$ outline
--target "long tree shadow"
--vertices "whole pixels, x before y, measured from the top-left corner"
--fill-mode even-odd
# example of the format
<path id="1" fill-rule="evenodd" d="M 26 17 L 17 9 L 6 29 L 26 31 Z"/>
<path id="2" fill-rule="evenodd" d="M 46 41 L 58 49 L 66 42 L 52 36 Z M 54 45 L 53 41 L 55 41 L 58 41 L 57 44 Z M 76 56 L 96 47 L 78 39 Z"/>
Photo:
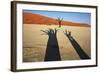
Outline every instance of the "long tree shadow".
<path id="1" fill-rule="evenodd" d="M 43 31 L 45 30 L 40 30 L 43 32 L 47 35 L 48 35 L 49 38 L 48 41 L 46 49 L 46 53 L 45 56 L 44 61 L 57 61 L 61 60 L 59 49 L 59 47 L 56 35 L 57 35 L 57 30 L 55 29 L 56 30 L 51 29 L 47 30 Z"/>
<path id="2" fill-rule="evenodd" d="M 80 57 L 80 59 L 90 59 L 90 58 L 84 51 L 84 49 L 83 51 L 80 45 L 79 45 L 75 39 L 71 36 L 71 32 L 67 32 L 66 30 L 65 35 L 67 36 L 71 43 L 74 48 Z"/>

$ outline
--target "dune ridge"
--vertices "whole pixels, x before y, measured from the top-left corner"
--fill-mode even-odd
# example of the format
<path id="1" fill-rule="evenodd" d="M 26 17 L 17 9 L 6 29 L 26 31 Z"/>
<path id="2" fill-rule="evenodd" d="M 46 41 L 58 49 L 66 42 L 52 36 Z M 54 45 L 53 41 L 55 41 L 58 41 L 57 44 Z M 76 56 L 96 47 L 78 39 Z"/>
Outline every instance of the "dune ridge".
<path id="1" fill-rule="evenodd" d="M 47 25 L 58 25 L 58 23 L 57 19 L 52 18 L 38 14 L 35 14 L 27 12 L 23 12 L 23 24 L 34 24 Z M 83 23 L 79 23 L 67 21 L 62 21 L 61 24 L 67 26 L 79 26 L 86 27 L 90 27 L 90 25 L 88 24 Z"/>

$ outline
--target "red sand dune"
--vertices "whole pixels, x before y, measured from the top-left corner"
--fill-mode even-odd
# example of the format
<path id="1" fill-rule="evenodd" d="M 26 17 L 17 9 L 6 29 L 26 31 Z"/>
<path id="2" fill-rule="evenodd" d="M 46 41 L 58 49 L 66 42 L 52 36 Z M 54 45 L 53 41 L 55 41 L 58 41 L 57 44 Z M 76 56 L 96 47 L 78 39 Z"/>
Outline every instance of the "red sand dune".
<path id="1" fill-rule="evenodd" d="M 45 25 L 43 24 L 48 25 L 52 24 L 50 25 L 54 24 L 52 25 L 58 25 L 58 23 L 57 19 L 55 19 L 48 17 L 42 15 L 36 14 L 25 12 L 23 14 L 23 23 L 26 24 L 38 24 Z M 61 23 L 62 25 L 71 26 L 79 26 L 90 27 L 90 25 L 82 23 L 78 23 L 66 21 L 62 21 Z"/>

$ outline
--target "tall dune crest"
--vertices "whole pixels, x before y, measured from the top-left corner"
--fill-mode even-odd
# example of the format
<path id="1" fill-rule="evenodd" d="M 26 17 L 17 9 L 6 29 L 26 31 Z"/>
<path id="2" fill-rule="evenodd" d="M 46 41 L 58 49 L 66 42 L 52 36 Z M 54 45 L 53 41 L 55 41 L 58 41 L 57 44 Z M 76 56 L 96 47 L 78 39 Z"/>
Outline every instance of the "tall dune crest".
<path id="1" fill-rule="evenodd" d="M 28 12 L 23 12 L 23 23 L 26 24 L 34 24 L 47 25 L 58 25 L 59 24 L 57 20 L 57 19 L 52 18 L 45 16 L 37 14 L 30 13 Z M 61 25 L 70 26 L 77 26 L 90 27 L 90 25 L 83 23 L 79 23 L 67 21 L 63 21 L 62 20 Z"/>

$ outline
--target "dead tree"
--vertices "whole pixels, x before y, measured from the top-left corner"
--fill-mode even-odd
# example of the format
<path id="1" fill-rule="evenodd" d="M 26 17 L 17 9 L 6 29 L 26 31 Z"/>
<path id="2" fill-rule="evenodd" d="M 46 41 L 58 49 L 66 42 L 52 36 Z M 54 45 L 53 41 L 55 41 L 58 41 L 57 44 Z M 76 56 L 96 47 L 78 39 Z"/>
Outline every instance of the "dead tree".
<path id="1" fill-rule="evenodd" d="M 59 18 L 58 16 L 57 20 L 60 28 L 62 24 L 61 22 L 63 21 L 63 18 Z"/>

